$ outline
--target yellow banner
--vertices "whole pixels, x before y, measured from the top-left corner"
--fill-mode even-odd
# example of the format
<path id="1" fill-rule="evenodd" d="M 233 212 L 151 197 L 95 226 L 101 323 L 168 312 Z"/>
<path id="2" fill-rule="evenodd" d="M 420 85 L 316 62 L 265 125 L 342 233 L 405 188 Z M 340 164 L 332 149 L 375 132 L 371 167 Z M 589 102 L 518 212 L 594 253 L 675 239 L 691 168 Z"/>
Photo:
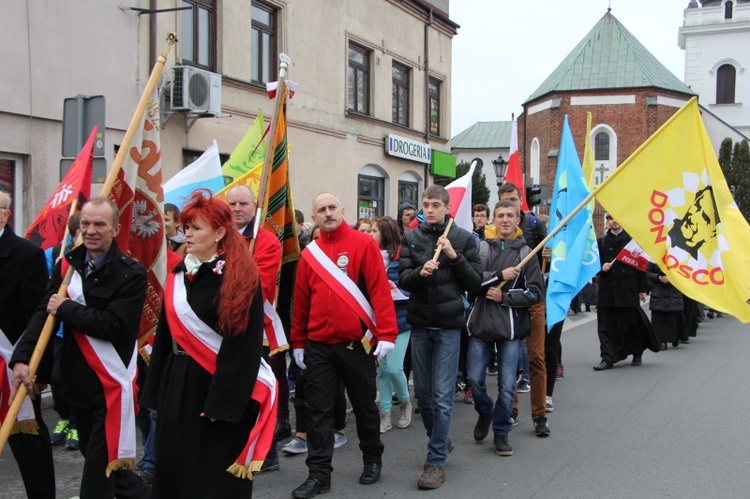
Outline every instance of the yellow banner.
<path id="1" fill-rule="evenodd" d="M 224 177 L 225 186 L 230 184 L 255 167 L 258 163 L 262 164 L 265 156 L 266 149 L 265 130 L 266 132 L 262 111 L 259 110 L 258 116 L 231 154 L 229 158 L 222 166 L 222 173 Z M 257 195 L 257 187 L 255 191 Z"/>
<path id="2" fill-rule="evenodd" d="M 750 321 L 750 227 L 735 204 L 714 152 L 699 111 L 697 100 L 693 98 L 631 155 L 596 191 L 596 198 L 662 269 L 671 283 L 686 295 L 714 309 L 732 314 L 745 323 Z"/>

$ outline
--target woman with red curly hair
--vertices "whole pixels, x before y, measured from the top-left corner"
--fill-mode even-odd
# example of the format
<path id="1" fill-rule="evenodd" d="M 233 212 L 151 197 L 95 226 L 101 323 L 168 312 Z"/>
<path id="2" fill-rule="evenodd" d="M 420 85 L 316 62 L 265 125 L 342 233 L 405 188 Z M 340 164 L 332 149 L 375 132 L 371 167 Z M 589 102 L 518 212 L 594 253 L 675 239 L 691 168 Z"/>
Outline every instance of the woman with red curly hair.
<path id="1" fill-rule="evenodd" d="M 185 230 L 186 254 L 184 261 L 176 265 L 168 277 L 163 306 L 141 404 L 157 412 L 156 462 L 153 497 L 252 497 L 252 470 L 260 468 L 253 454 L 252 435 L 259 412 L 254 389 L 264 372 L 261 360 L 263 325 L 263 311 L 257 268 L 233 222 L 231 210 L 224 201 L 213 197 L 209 191 L 199 190 L 192 194 L 180 217 Z"/>

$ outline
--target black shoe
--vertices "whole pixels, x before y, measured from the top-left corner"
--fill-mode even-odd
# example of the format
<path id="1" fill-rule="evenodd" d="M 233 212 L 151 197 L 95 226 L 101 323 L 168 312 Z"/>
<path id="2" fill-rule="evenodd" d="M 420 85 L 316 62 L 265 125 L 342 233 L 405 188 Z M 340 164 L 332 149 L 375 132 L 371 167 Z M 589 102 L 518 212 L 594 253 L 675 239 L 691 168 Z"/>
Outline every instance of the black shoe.
<path id="1" fill-rule="evenodd" d="M 292 436 L 292 431 L 290 423 L 288 419 L 278 419 L 275 429 L 274 438 L 277 442 L 283 440 Z"/>
<path id="2" fill-rule="evenodd" d="M 680 341 L 684 344 L 690 344 L 690 340 L 688 339 L 684 339 L 686 340 L 682 340 Z"/>
<path id="3" fill-rule="evenodd" d="M 153 484 L 154 474 L 154 468 L 146 468 L 141 472 L 140 476 L 143 481 L 146 485 L 151 485 Z"/>
<path id="4" fill-rule="evenodd" d="M 614 364 L 604 361 L 601 362 L 601 363 L 596 366 L 592 367 L 594 371 L 601 371 L 605 370 L 612 369 L 613 365 Z"/>
<path id="5" fill-rule="evenodd" d="M 377 463 L 368 463 L 364 465 L 363 471 L 359 479 L 360 484 L 368 485 L 376 483 L 379 479 L 381 472 L 381 464 Z"/>
<path id="6" fill-rule="evenodd" d="M 265 459 L 260 469 L 256 474 L 266 472 L 276 471 L 280 469 L 280 464 L 278 454 L 275 458 L 271 459 Z"/>
<path id="7" fill-rule="evenodd" d="M 633 359 L 631 363 L 631 366 L 637 367 L 642 365 L 642 361 L 641 357 L 633 357 Z"/>
<path id="8" fill-rule="evenodd" d="M 546 437 L 550 435 L 550 429 L 547 424 L 547 418 L 544 416 L 540 416 L 534 420 L 534 427 L 536 435 L 540 437 Z"/>
<path id="9" fill-rule="evenodd" d="M 316 495 L 325 493 L 330 491 L 330 479 L 325 480 L 317 478 L 310 477 L 300 486 L 292 492 L 292 497 L 296 499 L 308 499 L 313 497 Z"/>
<path id="10" fill-rule="evenodd" d="M 493 420 L 493 415 L 482 415 L 480 414 L 474 428 L 473 434 L 475 441 L 480 442 L 486 438 L 489 432 L 490 426 Z"/>
<path id="11" fill-rule="evenodd" d="M 494 445 L 496 454 L 500 456 L 513 456 L 513 448 L 509 444 L 507 435 L 494 435 Z"/>

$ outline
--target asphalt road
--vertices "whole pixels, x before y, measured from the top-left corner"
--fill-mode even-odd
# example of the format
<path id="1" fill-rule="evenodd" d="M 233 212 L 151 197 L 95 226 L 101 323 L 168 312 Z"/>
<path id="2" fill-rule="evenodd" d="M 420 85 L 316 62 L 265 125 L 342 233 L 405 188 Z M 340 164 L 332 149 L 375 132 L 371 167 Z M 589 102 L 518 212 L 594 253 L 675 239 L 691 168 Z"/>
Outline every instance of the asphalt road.
<path id="1" fill-rule="evenodd" d="M 456 402 L 451 437 L 456 446 L 447 463 L 445 484 L 436 491 L 420 491 L 415 487 L 425 458 L 427 440 L 418 414 L 409 429 L 394 429 L 382 436 L 385 446 L 383 475 L 378 483 L 370 486 L 360 485 L 361 457 L 354 430 L 354 416 L 349 414 L 349 443 L 334 453 L 332 487 L 326 498 L 432 497 L 583 498 L 697 498 L 750 497 L 746 483 L 750 465 L 750 426 L 744 420 L 750 409 L 747 385 L 747 354 L 750 350 L 750 328 L 729 317 L 704 320 L 691 344 L 655 354 L 646 351 L 641 367 L 631 367 L 628 361 L 617 364 L 613 370 L 596 373 L 591 367 L 599 362 L 594 312 L 570 316 L 562 337 L 565 379 L 556 383 L 554 413 L 549 415 L 550 438 L 535 437 L 529 411 L 529 396 L 522 394 L 521 421 L 509 436 L 515 452 L 513 457 L 497 457 L 492 448 L 490 435 L 483 444 L 475 444 L 471 433 L 477 416 L 472 406 Z M 281 470 L 255 476 L 255 498 L 284 498 L 307 477 L 304 455 L 281 458 Z M 78 453 L 54 448 L 59 498 L 77 497 L 82 458 Z M 0 458 L 0 499 L 24 497 L 21 480 L 9 449 Z M 45 413 L 50 425 L 55 424 L 55 414 L 48 408 Z"/>

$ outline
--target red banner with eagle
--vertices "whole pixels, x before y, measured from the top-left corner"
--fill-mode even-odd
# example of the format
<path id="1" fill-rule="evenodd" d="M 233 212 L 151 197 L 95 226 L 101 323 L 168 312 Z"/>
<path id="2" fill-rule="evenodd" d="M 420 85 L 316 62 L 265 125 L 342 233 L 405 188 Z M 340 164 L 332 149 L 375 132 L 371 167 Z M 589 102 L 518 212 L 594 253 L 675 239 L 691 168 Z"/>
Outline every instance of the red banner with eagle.
<path id="1" fill-rule="evenodd" d="M 141 321 L 138 344 L 141 355 L 148 359 L 153 335 L 158 323 L 163 297 L 163 292 L 166 275 L 167 250 L 163 218 L 163 201 L 160 132 L 160 112 L 157 93 L 149 102 L 140 127 L 134 137 L 129 151 L 111 191 L 109 197 L 115 201 L 121 212 L 120 222 L 121 229 L 116 241 L 120 250 L 139 261 L 147 269 L 148 283 L 147 294 Z"/>

